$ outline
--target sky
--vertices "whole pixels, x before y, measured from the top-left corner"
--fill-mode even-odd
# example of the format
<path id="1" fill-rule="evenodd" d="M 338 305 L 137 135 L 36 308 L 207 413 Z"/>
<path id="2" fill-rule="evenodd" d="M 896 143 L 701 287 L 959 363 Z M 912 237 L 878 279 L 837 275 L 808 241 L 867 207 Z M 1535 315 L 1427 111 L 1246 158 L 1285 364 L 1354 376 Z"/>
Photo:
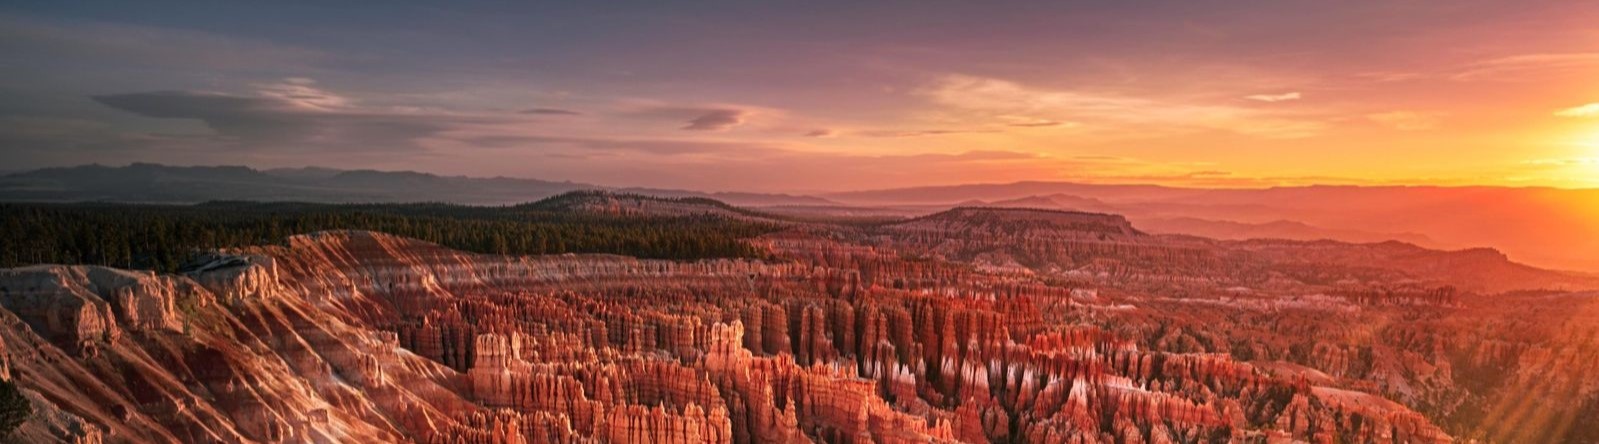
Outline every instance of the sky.
<path id="1" fill-rule="evenodd" d="M 0 3 L 0 171 L 93 163 L 362 168 L 577 181 L 609 185 L 756 191 L 820 191 L 1031 180 L 1235 187 L 1318 184 L 1398 184 L 1599 187 L 1599 1 L 1016 1 L 370 2 L 23 1 Z"/>

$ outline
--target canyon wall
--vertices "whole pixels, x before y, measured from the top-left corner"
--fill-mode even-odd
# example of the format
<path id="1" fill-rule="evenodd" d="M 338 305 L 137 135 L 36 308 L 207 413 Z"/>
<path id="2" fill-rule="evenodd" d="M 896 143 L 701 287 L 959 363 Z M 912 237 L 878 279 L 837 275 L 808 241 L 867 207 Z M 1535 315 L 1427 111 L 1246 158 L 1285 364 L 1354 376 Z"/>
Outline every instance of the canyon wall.
<path id="1" fill-rule="evenodd" d="M 1091 291 L 1042 284 L 1025 275 L 989 272 L 946 261 L 905 261 L 889 251 L 793 231 L 754 241 L 786 260 L 671 262 L 612 256 L 501 257 L 466 254 L 411 240 L 365 232 L 329 232 L 293 237 L 287 245 L 217 253 L 182 275 L 159 275 L 97 267 L 43 266 L 0 271 L 6 360 L 47 419 L 26 423 L 20 436 L 42 442 L 583 442 L 930 442 L 1178 442 L 1292 438 L 1328 442 L 1344 437 L 1391 442 L 1447 441 L 1448 436 L 1414 411 L 1363 393 L 1323 387 L 1296 375 L 1278 375 L 1222 354 L 1169 352 L 1142 347 L 1137 338 L 1083 323 L 1051 322 L 1051 318 L 1102 310 Z"/>
<path id="2" fill-rule="evenodd" d="M 1493 442 L 1548 442 L 1583 436 L 1582 412 L 1597 411 L 1593 295 L 1531 291 L 1487 298 L 1490 287 L 1446 280 L 1464 260 L 1414 268 L 1382 246 L 1286 246 L 1145 235 L 1115 215 L 974 209 L 892 224 L 863 227 L 799 224 L 749 241 L 767 260 L 658 261 L 606 255 L 506 256 L 470 254 L 378 232 L 336 231 L 293 236 L 283 245 L 216 251 L 171 275 L 88 266 L 39 266 L 0 270 L 0 365 L 37 411 L 16 433 L 24 442 L 404 442 L 459 443 L 604 442 L 1318 442 L 1450 442 L 1457 433 Z M 1516 401 L 1528 393 L 1554 400 L 1547 407 Z"/>

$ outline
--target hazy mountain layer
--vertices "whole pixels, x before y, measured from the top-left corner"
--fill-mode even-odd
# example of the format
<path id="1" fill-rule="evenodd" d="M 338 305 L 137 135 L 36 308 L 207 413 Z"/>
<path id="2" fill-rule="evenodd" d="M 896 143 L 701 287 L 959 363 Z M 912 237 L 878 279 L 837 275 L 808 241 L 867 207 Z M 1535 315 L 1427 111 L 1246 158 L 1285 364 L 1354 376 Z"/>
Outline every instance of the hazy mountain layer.
<path id="1" fill-rule="evenodd" d="M 137 163 L 124 167 L 87 166 L 43 169 L 0 176 L 0 201 L 191 203 L 219 200 L 286 201 L 333 203 L 441 202 L 468 204 L 513 204 L 530 202 L 573 190 L 617 189 L 591 184 L 512 178 L 476 178 L 460 176 L 444 176 L 406 171 L 342 170 L 319 168 L 257 170 L 240 166 L 182 167 Z M 635 188 L 619 190 L 665 197 L 712 197 L 744 205 L 829 204 L 826 200 L 810 197 L 753 193 L 703 193 L 695 191 Z"/>
<path id="2" fill-rule="evenodd" d="M 93 201 L 189 203 L 216 200 L 335 202 L 407 202 L 428 201 L 473 204 L 509 204 L 530 202 L 569 191 L 604 189 L 661 197 L 706 197 L 801 218 L 847 217 L 861 219 L 920 216 L 959 205 L 1038 208 L 1117 213 L 1152 231 L 1230 239 L 1268 238 L 1362 242 L 1396 240 L 1440 248 L 1495 247 L 1517 260 L 1552 268 L 1599 271 L 1599 261 L 1587 252 L 1599 250 L 1599 190 L 1485 187 L 1301 187 L 1258 189 L 1191 189 L 1144 185 L 1102 185 L 1053 182 L 966 185 L 836 193 L 817 196 L 628 188 L 528 179 L 449 177 L 413 172 L 346 171 L 318 168 L 255 170 L 243 167 L 174 167 L 138 163 L 127 167 L 91 166 L 37 170 L 0 177 L 0 201 Z"/>
<path id="3" fill-rule="evenodd" d="M 1599 250 L 1599 190 L 1489 187 L 1387 187 L 1321 186 L 1256 189 L 1195 189 L 1142 185 L 1101 185 L 1055 182 L 1024 182 L 1008 184 L 961 185 L 827 194 L 822 197 L 857 205 L 956 205 L 972 201 L 992 202 L 1022 199 L 1026 206 L 1051 205 L 1046 208 L 1117 212 L 1135 220 L 1160 221 L 1165 228 L 1188 234 L 1213 235 L 1230 234 L 1216 224 L 1170 223 L 1192 219 L 1243 224 L 1271 224 L 1285 221 L 1318 228 L 1312 235 L 1347 241 L 1371 241 L 1373 235 L 1391 240 L 1420 241 L 1422 236 L 1434 246 L 1448 248 L 1491 247 L 1504 251 L 1513 258 L 1546 267 L 1599 271 L 1599 259 L 1590 252 Z M 1234 238 L 1273 237 L 1295 234 L 1268 225 L 1225 236 Z"/>

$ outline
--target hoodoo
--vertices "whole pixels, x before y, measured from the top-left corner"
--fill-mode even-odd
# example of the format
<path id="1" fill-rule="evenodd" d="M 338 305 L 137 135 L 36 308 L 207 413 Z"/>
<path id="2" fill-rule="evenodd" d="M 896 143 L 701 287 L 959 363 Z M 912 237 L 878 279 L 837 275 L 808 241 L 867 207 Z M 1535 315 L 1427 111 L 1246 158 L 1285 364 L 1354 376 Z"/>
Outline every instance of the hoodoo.
<path id="1" fill-rule="evenodd" d="M 786 260 L 651 261 L 612 256 L 513 257 L 471 254 L 373 232 L 345 231 L 294 237 L 286 245 L 215 253 L 178 276 L 79 266 L 28 267 L 2 273 L 7 361 L 47 421 L 29 421 L 18 435 L 36 441 L 79 441 L 96 437 L 155 442 L 234 441 L 322 441 L 528 442 L 559 441 L 744 442 L 766 439 L 872 441 L 1236 440 L 1280 435 L 1315 441 L 1340 436 L 1408 442 L 1449 440 L 1446 433 L 1409 408 L 1238 360 L 1177 345 L 1194 339 L 1069 320 L 1115 307 L 1079 297 L 1069 288 L 1036 285 L 1017 275 L 976 271 L 952 262 L 900 262 L 891 250 L 784 234 L 755 240 Z M 1083 232 L 1141 237 L 1113 216 L 1052 215 L 1044 228 L 1069 238 Z M 968 213 L 974 227 L 995 222 Z"/>

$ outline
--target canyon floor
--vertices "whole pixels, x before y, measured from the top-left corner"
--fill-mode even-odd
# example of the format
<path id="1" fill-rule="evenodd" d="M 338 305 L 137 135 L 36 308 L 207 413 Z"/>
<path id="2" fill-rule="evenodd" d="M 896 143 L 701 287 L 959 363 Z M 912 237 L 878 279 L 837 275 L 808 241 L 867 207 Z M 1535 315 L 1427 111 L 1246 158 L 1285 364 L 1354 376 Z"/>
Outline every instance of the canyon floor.
<path id="1" fill-rule="evenodd" d="M 215 250 L 168 274 L 86 265 L 38 265 L 0 270 L 0 373 L 31 402 L 33 413 L 10 437 L 21 442 L 327 442 L 522 443 L 547 442 L 964 442 L 1129 443 L 1256 442 L 1599 442 L 1599 278 L 1518 265 L 1492 249 L 1437 251 L 1402 243 L 1213 239 L 1144 233 L 1119 215 L 1009 208 L 960 208 L 915 218 L 887 221 L 835 221 L 777 216 L 694 200 L 589 193 L 564 201 L 560 211 L 633 216 L 755 219 L 779 228 L 744 240 L 760 257 L 664 261 L 598 253 L 522 256 L 469 253 L 391 234 L 344 230 L 301 233 L 270 245 Z"/>

